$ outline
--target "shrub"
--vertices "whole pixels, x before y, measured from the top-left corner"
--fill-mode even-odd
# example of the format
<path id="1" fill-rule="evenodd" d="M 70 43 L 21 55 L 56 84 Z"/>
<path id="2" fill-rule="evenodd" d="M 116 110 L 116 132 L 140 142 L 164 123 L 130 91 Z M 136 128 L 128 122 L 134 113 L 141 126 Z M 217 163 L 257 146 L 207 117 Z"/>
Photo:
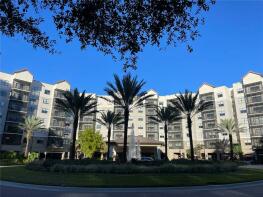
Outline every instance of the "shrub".
<path id="1" fill-rule="evenodd" d="M 25 161 L 27 163 L 29 163 L 39 158 L 39 153 L 33 152 L 31 152 L 28 157 Z"/>
<path id="2" fill-rule="evenodd" d="M 17 157 L 17 153 L 13 151 L 9 151 L 11 152 L 0 152 L 0 157 L 1 161 L 3 159 L 16 159 Z"/>
<path id="3" fill-rule="evenodd" d="M 144 165 L 126 164 L 100 164 L 78 165 L 71 165 L 60 163 L 55 163 L 48 167 L 43 165 L 46 161 L 35 161 L 27 165 L 27 168 L 33 170 L 45 170 L 53 172 L 66 173 L 110 173 L 121 174 L 156 173 L 211 173 L 228 172 L 237 170 L 238 164 L 231 162 L 211 164 L 193 164 L 195 165 L 177 164 L 168 163 L 158 166 L 148 166 Z"/>
<path id="4" fill-rule="evenodd" d="M 1 152 L 0 155 L 0 165 L 10 165 L 23 164 L 25 163 L 25 159 L 23 155 L 18 154 L 17 152 L 11 151 L 7 151 L 5 152 Z"/>

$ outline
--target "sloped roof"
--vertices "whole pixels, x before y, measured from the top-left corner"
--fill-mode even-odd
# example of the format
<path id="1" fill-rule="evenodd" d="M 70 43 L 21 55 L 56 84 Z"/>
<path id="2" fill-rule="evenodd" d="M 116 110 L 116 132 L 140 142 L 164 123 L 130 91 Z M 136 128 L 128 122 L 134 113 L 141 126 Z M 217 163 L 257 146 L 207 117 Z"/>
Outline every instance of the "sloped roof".
<path id="1" fill-rule="evenodd" d="M 200 87 L 204 86 L 205 85 L 210 86 L 210 87 L 214 88 L 216 87 L 206 82 L 204 82 Z"/>
<path id="2" fill-rule="evenodd" d="M 252 71 L 248 71 L 248 73 L 247 73 L 242 77 L 244 78 L 249 74 L 253 74 L 258 75 L 262 77 L 263 77 L 263 73 L 260 73 Z"/>
<path id="3" fill-rule="evenodd" d="M 65 80 L 60 80 L 55 83 L 56 84 L 57 84 L 65 82 L 69 84 L 69 82 Z"/>
<path id="4" fill-rule="evenodd" d="M 13 73 L 13 74 L 18 73 L 25 72 L 29 72 L 33 77 L 33 75 L 27 68 L 23 68 L 23 69 L 18 70 L 14 72 Z"/>

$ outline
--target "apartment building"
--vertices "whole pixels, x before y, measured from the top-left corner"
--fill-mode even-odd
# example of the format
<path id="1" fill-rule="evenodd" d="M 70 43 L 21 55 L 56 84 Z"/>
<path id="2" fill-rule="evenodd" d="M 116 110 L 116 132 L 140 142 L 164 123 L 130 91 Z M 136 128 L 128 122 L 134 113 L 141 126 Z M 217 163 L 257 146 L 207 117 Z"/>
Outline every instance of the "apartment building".
<path id="1" fill-rule="evenodd" d="M 1 150 L 11 150 L 20 151 L 24 148 L 22 139 L 23 133 L 18 126 L 24 120 L 26 116 L 34 115 L 42 119 L 44 123 L 43 128 L 38 131 L 34 132 L 32 150 L 42 152 L 49 152 L 58 153 L 67 152 L 69 149 L 72 127 L 72 118 L 67 114 L 56 107 L 55 102 L 55 98 L 63 98 L 62 92 L 70 89 L 70 84 L 65 81 L 59 81 L 54 84 L 49 84 L 36 81 L 28 70 L 22 70 L 9 74 L 0 72 L 0 120 Z M 238 127 L 243 128 L 232 137 L 235 144 L 240 144 L 244 154 L 250 154 L 258 144 L 260 139 L 263 135 L 263 78 L 261 74 L 250 72 L 242 78 L 240 82 L 235 83 L 230 88 L 225 86 L 217 87 L 205 83 L 199 89 L 200 94 L 199 99 L 213 102 L 212 106 L 201 113 L 193 117 L 193 126 L 192 124 L 194 146 L 201 145 L 203 148 L 201 154 L 203 158 L 210 158 L 215 157 L 216 146 L 219 140 L 228 139 L 227 133 L 217 133 L 216 128 L 222 119 L 229 118 L 234 118 Z M 128 136 L 131 132 L 133 124 L 134 126 L 134 132 L 138 139 L 143 153 L 148 156 L 159 155 L 164 149 L 164 125 L 160 123 L 153 123 L 149 117 L 155 115 L 156 106 L 168 106 L 172 100 L 176 99 L 176 94 L 162 96 L 152 89 L 147 92 L 155 96 L 146 100 L 143 106 L 131 110 L 128 131 Z M 186 157 L 187 151 L 189 148 L 189 138 L 186 119 L 182 119 L 168 125 L 168 155 L 170 159 Z M 80 117 L 78 132 L 81 132 L 87 128 L 91 128 L 101 133 L 106 141 L 108 129 L 96 122 L 96 119 L 100 118 L 100 112 L 92 115 Z M 101 112 L 109 110 L 122 113 L 124 112 L 119 106 L 107 101 L 111 98 L 103 95 L 99 96 L 93 93 L 92 96 L 97 102 L 97 110 Z M 113 127 L 111 139 L 113 144 L 117 144 L 117 151 L 121 152 L 123 133 L 123 125 Z"/>
<path id="2" fill-rule="evenodd" d="M 66 117 L 65 113 L 61 112 L 56 109 L 54 99 L 61 96 L 61 92 L 71 89 L 69 83 L 65 81 L 60 81 L 52 85 L 34 80 L 33 75 L 28 70 L 24 69 L 10 74 L 0 72 L 0 104 L 1 102 L 0 122 L 1 150 L 8 150 L 21 151 L 24 147 L 25 143 L 23 139 L 24 132 L 19 127 L 20 124 L 24 122 L 26 117 L 34 115 L 40 118 L 43 122 L 43 128 L 33 133 L 32 151 L 44 152 L 48 151 L 60 152 L 67 149 L 67 143 L 71 137 L 70 117 Z"/>

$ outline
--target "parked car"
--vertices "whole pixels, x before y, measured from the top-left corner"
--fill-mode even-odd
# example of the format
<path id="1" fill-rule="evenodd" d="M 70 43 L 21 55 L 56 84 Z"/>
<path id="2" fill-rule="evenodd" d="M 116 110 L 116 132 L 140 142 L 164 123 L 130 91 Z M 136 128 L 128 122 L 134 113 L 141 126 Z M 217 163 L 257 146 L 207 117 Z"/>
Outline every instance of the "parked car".
<path id="1" fill-rule="evenodd" d="M 141 160 L 139 161 L 153 161 L 155 160 L 151 157 L 141 157 Z"/>

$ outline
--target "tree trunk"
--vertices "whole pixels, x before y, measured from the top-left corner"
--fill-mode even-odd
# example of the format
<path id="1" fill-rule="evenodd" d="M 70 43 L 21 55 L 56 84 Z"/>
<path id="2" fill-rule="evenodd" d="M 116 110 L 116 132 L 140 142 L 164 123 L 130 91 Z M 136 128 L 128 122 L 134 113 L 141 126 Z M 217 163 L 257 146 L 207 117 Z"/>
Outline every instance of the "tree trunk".
<path id="1" fill-rule="evenodd" d="M 230 148 L 230 159 L 233 160 L 234 159 L 233 156 L 233 145 L 232 134 L 229 134 Z"/>
<path id="2" fill-rule="evenodd" d="M 29 139 L 27 139 L 26 147 L 25 148 L 24 157 L 27 158 L 29 153 Z"/>
<path id="3" fill-rule="evenodd" d="M 70 149 L 70 159 L 73 160 L 75 159 L 75 147 L 76 139 L 78 124 L 78 119 L 79 119 L 78 115 L 75 115 L 73 125 L 73 130 L 72 143 Z"/>
<path id="4" fill-rule="evenodd" d="M 127 142 L 128 128 L 129 114 L 129 110 L 127 107 L 124 111 L 124 136 L 123 151 L 123 158 L 122 160 L 125 164 L 127 161 Z"/>
<path id="5" fill-rule="evenodd" d="M 27 134 L 27 139 L 26 137 L 27 141 L 26 139 L 26 145 L 24 155 L 25 158 L 27 158 L 29 153 L 29 148 L 30 140 L 30 136 L 31 135 Z"/>
<path id="6" fill-rule="evenodd" d="M 187 115 L 187 122 L 189 134 L 190 146 L 190 148 L 191 160 L 194 161 L 194 149 L 193 145 L 192 132 L 192 121 L 190 115 Z"/>
<path id="7" fill-rule="evenodd" d="M 165 138 L 165 160 L 168 160 L 168 150 L 167 145 L 168 147 L 167 140 L 168 142 L 167 137 L 168 131 L 166 122 L 164 126 Z"/>
<path id="8" fill-rule="evenodd" d="M 108 132 L 108 145 L 107 156 L 107 160 L 111 159 L 110 158 L 110 144 L 111 130 L 111 125 L 109 125 Z"/>

